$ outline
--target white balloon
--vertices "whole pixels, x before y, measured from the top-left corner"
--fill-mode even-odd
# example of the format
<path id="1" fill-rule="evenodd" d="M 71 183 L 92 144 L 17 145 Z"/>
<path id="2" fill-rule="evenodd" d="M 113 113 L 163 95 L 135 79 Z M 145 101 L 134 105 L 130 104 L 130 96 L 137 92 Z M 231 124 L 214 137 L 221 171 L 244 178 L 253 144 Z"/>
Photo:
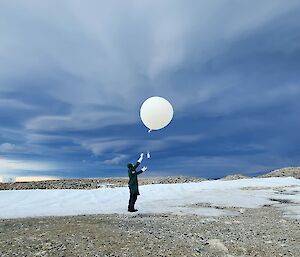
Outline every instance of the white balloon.
<path id="1" fill-rule="evenodd" d="M 171 121 L 173 117 L 174 111 L 172 105 L 165 99 L 161 97 L 155 96 L 156 97 L 151 97 L 146 100 L 142 105 L 140 111 L 140 115 L 141 119 L 145 126 L 149 128 L 151 130 L 158 130 L 163 128 L 167 126 Z"/>

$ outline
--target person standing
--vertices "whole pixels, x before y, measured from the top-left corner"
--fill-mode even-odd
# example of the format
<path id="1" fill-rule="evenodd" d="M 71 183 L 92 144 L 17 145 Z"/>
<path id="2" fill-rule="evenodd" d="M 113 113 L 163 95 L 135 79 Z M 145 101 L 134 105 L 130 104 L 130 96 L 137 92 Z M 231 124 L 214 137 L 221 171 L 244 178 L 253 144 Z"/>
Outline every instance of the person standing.
<path id="1" fill-rule="evenodd" d="M 128 171 L 129 180 L 128 184 L 130 193 L 130 197 L 128 207 L 128 211 L 131 212 L 135 212 L 139 210 L 133 208 L 137 199 L 137 196 L 141 194 L 139 194 L 138 185 L 138 180 L 137 176 L 143 172 L 147 170 L 147 167 L 143 167 L 140 171 L 136 171 L 136 170 L 142 161 L 143 159 L 143 154 L 142 152 L 139 159 L 138 159 L 136 164 L 134 166 L 131 162 L 127 165 Z"/>

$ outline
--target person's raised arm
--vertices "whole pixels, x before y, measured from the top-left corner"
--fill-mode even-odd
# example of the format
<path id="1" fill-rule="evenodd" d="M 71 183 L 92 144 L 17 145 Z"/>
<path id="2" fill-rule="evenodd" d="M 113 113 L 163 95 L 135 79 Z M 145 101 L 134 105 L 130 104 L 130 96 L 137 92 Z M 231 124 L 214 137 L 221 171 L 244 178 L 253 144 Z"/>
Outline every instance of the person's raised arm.
<path id="1" fill-rule="evenodd" d="M 142 173 L 147 170 L 147 167 L 143 167 L 140 171 L 136 172 L 137 176 L 138 175 Z"/>
<path id="2" fill-rule="evenodd" d="M 134 165 L 134 169 L 136 169 L 142 161 L 143 159 L 143 155 L 145 154 L 141 153 L 140 156 L 140 158 L 136 161 L 138 162 Z"/>

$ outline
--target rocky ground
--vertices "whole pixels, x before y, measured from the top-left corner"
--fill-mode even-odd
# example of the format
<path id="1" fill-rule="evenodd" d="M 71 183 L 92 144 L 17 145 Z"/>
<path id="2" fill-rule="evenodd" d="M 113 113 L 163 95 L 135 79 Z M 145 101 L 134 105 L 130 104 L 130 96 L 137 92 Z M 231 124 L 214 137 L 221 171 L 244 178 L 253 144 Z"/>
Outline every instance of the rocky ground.
<path id="1" fill-rule="evenodd" d="M 16 190 L 39 189 L 95 189 L 103 187 L 113 187 L 128 186 L 128 178 L 122 177 L 120 178 L 109 178 L 87 179 L 70 179 L 47 181 L 18 182 L 0 183 L 0 190 Z M 200 182 L 206 180 L 202 178 L 188 177 L 181 176 L 175 177 L 169 176 L 171 177 L 163 177 L 139 178 L 139 185 L 156 184 L 184 183 L 191 182 Z"/>
<path id="2" fill-rule="evenodd" d="M 214 218 L 191 215 L 170 215 L 166 214 L 154 215 L 139 214 L 137 213 L 125 215 L 103 215 L 59 217 L 32 218 L 0 221 L 0 256 L 30 256 L 34 257 L 43 256 L 136 256 L 230 256 L 268 256 L 272 257 L 281 256 L 299 256 L 300 250 L 300 225 L 299 220 L 285 219 L 279 210 L 274 207 L 266 206 L 259 209 L 244 209 L 239 211 L 237 216 L 226 216 Z"/>
<path id="3" fill-rule="evenodd" d="M 270 172 L 266 174 L 259 176 L 260 177 L 294 177 L 298 179 L 300 179 L 300 167 L 284 167 L 286 168 L 277 169 Z"/>
<path id="4" fill-rule="evenodd" d="M 16 190 L 39 189 L 95 189 L 103 187 L 114 187 L 127 186 L 128 181 L 128 177 L 121 177 L 117 178 L 106 178 L 84 179 L 67 179 L 55 180 L 43 181 L 21 182 L 14 182 L 0 183 L 0 190 Z M 139 177 L 139 185 L 156 184 L 184 183 L 193 182 L 200 182 L 208 179 L 195 177 L 181 176 L 170 176 L 166 177 Z M 300 180 L 300 167 L 288 167 L 286 168 L 278 169 L 257 177 L 294 177 Z M 220 180 L 233 180 L 247 178 L 251 178 L 242 174 L 234 174 L 232 175 L 228 175 Z"/>

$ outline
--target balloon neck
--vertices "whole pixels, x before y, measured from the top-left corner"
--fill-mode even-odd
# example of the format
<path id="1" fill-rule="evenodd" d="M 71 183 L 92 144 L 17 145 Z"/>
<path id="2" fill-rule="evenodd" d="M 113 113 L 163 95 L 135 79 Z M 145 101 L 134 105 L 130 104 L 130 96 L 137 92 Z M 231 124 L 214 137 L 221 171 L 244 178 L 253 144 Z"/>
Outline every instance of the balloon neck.
<path id="1" fill-rule="evenodd" d="M 150 129 L 149 128 L 148 133 L 151 133 L 152 129 Z"/>

